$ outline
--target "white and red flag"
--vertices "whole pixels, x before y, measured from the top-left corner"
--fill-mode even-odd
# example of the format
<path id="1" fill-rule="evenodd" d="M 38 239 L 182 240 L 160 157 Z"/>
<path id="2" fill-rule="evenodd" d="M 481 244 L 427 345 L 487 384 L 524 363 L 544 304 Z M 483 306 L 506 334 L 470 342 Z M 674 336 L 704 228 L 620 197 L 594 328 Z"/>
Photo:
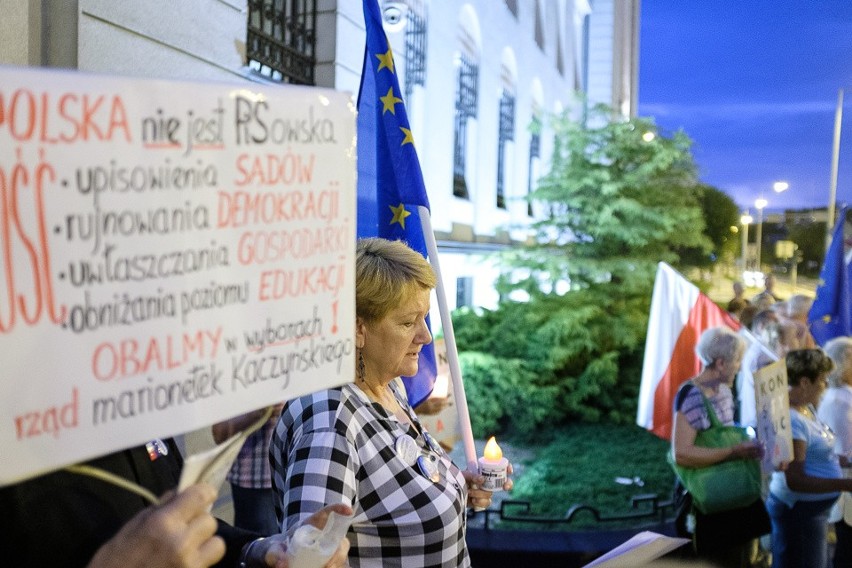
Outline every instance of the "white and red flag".
<path id="1" fill-rule="evenodd" d="M 659 262 L 652 298 L 639 396 L 637 416 L 637 423 L 663 439 L 669 439 L 672 431 L 673 405 L 674 398 L 680 385 L 700 372 L 701 364 L 695 352 L 695 346 L 701 333 L 708 328 L 725 325 L 736 331 L 742 327 L 739 323 L 669 265 Z"/>

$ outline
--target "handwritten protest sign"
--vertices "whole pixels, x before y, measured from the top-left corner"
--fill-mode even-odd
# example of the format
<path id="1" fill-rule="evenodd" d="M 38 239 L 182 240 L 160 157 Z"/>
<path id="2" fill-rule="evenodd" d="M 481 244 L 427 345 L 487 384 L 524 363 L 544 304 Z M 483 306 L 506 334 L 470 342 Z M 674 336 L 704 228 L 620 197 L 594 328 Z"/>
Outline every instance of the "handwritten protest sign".
<path id="1" fill-rule="evenodd" d="M 0 68 L 0 353 L 0 447 L 0 485 L 152 439 L 182 433 L 246 411 L 351 380 L 354 367 L 354 241 L 355 203 L 354 112 L 348 95 L 324 89 L 143 80 L 30 69 Z"/>
<path id="2" fill-rule="evenodd" d="M 446 346 L 443 338 L 434 339 L 437 368 L 436 382 L 431 395 L 418 410 L 418 418 L 426 429 L 446 450 L 451 450 L 460 439 L 458 413 L 455 404 Z M 432 412 L 433 407 L 436 411 Z"/>
<path id="3" fill-rule="evenodd" d="M 765 452 L 761 465 L 764 472 L 769 473 L 776 469 L 783 462 L 791 462 L 793 457 L 792 434 L 790 422 L 790 417 L 787 374 L 785 361 L 781 359 L 754 372 L 754 381 L 757 416 L 757 438 L 764 444 Z"/>

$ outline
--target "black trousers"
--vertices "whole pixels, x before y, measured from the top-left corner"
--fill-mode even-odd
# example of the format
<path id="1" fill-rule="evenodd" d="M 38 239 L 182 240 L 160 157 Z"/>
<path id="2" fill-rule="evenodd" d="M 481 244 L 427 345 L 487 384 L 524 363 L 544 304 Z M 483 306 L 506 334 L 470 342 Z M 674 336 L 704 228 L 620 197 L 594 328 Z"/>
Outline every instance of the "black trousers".
<path id="1" fill-rule="evenodd" d="M 847 568 L 852 566 L 852 528 L 842 520 L 834 524 L 837 539 L 833 561 L 834 568 Z"/>

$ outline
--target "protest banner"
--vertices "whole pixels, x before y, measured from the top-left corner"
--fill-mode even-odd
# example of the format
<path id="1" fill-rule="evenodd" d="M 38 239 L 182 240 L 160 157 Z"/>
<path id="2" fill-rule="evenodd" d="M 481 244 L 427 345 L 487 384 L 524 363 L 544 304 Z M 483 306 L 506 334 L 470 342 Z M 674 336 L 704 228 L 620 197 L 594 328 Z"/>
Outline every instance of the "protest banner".
<path id="1" fill-rule="evenodd" d="M 160 437 L 176 435 L 260 407 L 351 380 L 354 373 L 355 117 L 349 94 L 322 89 L 263 85 L 142 80 L 51 70 L 0 67 L 0 352 L 0 405 L 2 409 L 0 485 Z"/>
<path id="2" fill-rule="evenodd" d="M 793 451 L 786 364 L 782 359 L 753 372 L 757 417 L 757 438 L 764 445 L 765 451 L 761 466 L 764 473 L 770 473 L 779 467 L 781 463 L 792 461 Z"/>

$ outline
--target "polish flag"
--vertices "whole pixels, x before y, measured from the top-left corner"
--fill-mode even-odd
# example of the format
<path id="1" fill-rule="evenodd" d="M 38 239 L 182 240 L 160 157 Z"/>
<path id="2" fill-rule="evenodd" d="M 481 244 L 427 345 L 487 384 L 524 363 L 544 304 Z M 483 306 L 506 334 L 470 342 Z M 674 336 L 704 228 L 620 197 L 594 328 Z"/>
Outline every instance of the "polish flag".
<path id="1" fill-rule="evenodd" d="M 709 328 L 725 325 L 738 332 L 740 324 L 670 266 L 660 261 L 656 276 L 651 305 L 637 412 L 637 424 L 651 431 L 662 439 L 670 439 L 672 429 L 673 401 L 681 384 L 698 374 L 702 367 L 694 349 L 701 332 Z"/>

